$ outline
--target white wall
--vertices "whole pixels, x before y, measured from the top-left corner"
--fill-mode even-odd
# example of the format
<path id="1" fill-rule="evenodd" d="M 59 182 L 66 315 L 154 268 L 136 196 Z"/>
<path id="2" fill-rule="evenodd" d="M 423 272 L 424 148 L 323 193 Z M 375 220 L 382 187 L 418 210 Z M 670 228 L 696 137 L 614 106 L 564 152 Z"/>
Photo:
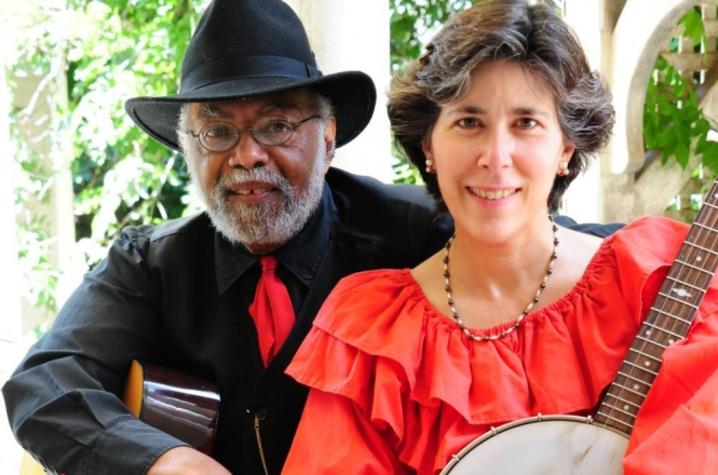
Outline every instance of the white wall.
<path id="1" fill-rule="evenodd" d="M 359 70 L 371 75 L 377 89 L 377 105 L 371 122 L 360 136 L 337 151 L 334 165 L 356 173 L 373 176 L 385 182 L 392 181 L 389 122 L 386 113 L 386 96 L 390 80 L 389 60 L 390 20 L 388 0 L 357 1 L 353 0 L 286 0 L 299 15 L 306 28 L 320 68 L 324 74 L 349 70 Z"/>
<path id="2" fill-rule="evenodd" d="M 565 0 L 565 20 L 573 29 L 578 37 L 590 63 L 591 68 L 605 74 L 602 70 L 602 61 L 603 53 L 602 48 L 603 0 Z M 576 178 L 570 186 L 564 196 L 564 206 L 562 213 L 567 215 L 579 222 L 602 222 L 601 164 L 600 157 L 596 156 L 591 160 L 588 168 L 584 174 Z"/>

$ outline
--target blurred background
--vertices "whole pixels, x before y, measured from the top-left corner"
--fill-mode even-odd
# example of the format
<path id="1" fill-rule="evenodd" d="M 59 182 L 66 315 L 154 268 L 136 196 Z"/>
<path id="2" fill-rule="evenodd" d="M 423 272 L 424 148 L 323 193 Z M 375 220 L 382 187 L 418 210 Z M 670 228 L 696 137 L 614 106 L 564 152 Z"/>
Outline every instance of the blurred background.
<path id="1" fill-rule="evenodd" d="M 198 211 L 198 200 L 192 195 L 182 158 L 147 137 L 124 115 L 123 101 L 132 96 L 173 94 L 177 91 L 180 61 L 206 0 L 0 0 L 0 151 L 0 221 L 5 232 L 0 233 L 0 290 L 5 309 L 0 316 L 0 383 L 5 381 L 28 347 L 47 330 L 57 310 L 87 270 L 98 263 L 115 234 L 125 225 L 163 221 Z M 624 222 L 645 214 L 662 214 L 685 221 L 692 220 L 718 170 L 718 143 L 713 130 L 718 122 L 718 97 L 714 86 L 718 77 L 718 0 L 547 0 L 573 26 L 595 69 L 602 73 L 613 89 L 617 123 L 610 146 L 566 194 L 561 212 L 583 222 Z M 385 97 L 392 75 L 400 73 L 407 62 L 419 56 L 423 46 L 450 14 L 475 3 L 469 0 L 288 0 L 304 22 L 323 73 L 357 69 L 372 75 L 380 95 L 371 125 L 357 140 L 339 150 L 334 165 L 388 182 L 421 183 L 419 177 L 393 148 L 385 112 Z M 19 474 L 23 456 L 8 429 L 4 408 L 0 408 L 0 474 Z"/>

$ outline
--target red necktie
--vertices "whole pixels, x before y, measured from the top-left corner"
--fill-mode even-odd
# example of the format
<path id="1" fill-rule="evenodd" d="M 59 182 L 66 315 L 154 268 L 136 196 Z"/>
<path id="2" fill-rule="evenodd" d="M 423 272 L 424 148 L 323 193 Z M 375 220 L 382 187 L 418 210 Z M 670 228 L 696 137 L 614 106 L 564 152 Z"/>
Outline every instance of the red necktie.
<path id="1" fill-rule="evenodd" d="M 272 359 L 278 352 L 288 336 L 295 320 L 294 312 L 289 294 L 286 287 L 275 273 L 278 262 L 274 256 L 264 256 L 259 259 L 262 269 L 262 273 L 257 286 L 254 300 L 249 308 L 249 314 L 253 318 L 257 332 L 261 357 L 266 368 Z"/>

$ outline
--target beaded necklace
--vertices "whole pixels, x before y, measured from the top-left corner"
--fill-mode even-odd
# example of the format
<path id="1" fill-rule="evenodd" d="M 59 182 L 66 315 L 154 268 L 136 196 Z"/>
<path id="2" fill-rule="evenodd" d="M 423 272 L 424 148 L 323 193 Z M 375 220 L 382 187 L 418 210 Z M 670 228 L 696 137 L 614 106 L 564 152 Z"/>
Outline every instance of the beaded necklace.
<path id="1" fill-rule="evenodd" d="M 548 216 L 552 226 L 553 238 L 553 251 L 543 278 L 534 296 L 525 308 L 510 327 L 496 334 L 490 335 L 475 335 L 464 323 L 455 307 L 450 284 L 449 261 L 449 253 L 455 234 L 451 236 L 445 245 L 445 256 L 443 259 L 444 269 L 445 289 L 447 297 L 447 301 L 451 311 L 453 319 L 457 322 L 461 329 L 466 335 L 474 340 L 482 342 L 486 342 L 500 339 L 508 335 L 518 328 L 526 316 L 538 302 L 543 291 L 546 287 L 547 282 L 553 271 L 554 264 L 558 257 L 557 253 L 559 241 L 557 235 L 558 228 L 551 216 Z"/>

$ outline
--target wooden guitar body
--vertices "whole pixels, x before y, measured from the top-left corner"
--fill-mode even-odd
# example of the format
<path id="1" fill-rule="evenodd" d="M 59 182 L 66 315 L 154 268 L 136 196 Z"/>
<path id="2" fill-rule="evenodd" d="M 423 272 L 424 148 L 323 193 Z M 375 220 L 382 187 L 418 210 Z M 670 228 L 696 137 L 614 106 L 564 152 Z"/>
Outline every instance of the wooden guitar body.
<path id="1" fill-rule="evenodd" d="M 452 461 L 442 470 L 441 475 L 611 475 L 622 474 L 622 461 L 628 440 L 624 434 L 593 424 L 592 418 L 573 416 L 539 416 L 509 423 L 492 430 L 476 440 L 452 457 Z"/>
<path id="2" fill-rule="evenodd" d="M 220 398 L 216 387 L 205 380 L 191 376 L 181 372 L 133 360 L 129 371 L 123 399 L 130 412 L 148 424 L 186 442 L 206 454 L 211 455 L 218 421 L 218 409 Z"/>
<path id="3" fill-rule="evenodd" d="M 218 419 L 219 394 L 216 387 L 208 381 L 166 368 L 132 360 L 123 395 L 123 401 L 131 413 L 146 423 L 171 435 L 189 444 L 193 447 L 211 456 Z M 41 475 L 48 472 L 26 451 L 20 471 L 21 475 Z"/>

